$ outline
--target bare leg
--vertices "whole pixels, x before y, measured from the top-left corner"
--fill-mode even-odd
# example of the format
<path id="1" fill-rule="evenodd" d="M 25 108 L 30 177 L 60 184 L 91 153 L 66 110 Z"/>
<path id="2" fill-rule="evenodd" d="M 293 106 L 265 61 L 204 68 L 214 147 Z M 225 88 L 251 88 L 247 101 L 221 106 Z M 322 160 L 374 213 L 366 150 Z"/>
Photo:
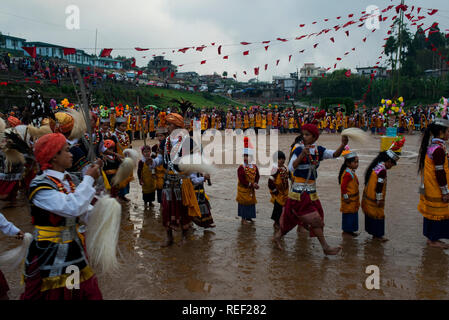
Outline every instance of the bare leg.
<path id="1" fill-rule="evenodd" d="M 274 241 L 275 243 L 281 251 L 284 251 L 284 249 L 281 243 L 282 235 L 282 233 L 280 229 L 278 229 L 275 234 L 273 238 L 272 239 L 273 243 Z"/>
<path id="2" fill-rule="evenodd" d="M 172 245 L 174 241 L 173 238 L 173 231 L 170 229 L 168 229 L 167 232 L 167 237 L 165 243 L 160 247 L 168 247 Z"/>
<path id="3" fill-rule="evenodd" d="M 339 247 L 330 247 L 325 238 L 323 230 L 323 223 L 321 218 L 318 212 L 315 212 L 308 214 L 301 217 L 302 223 L 310 225 L 314 233 L 317 237 L 322 247 L 323 251 L 326 255 L 334 255 L 338 254 L 341 250 L 342 249 L 339 245 Z"/>

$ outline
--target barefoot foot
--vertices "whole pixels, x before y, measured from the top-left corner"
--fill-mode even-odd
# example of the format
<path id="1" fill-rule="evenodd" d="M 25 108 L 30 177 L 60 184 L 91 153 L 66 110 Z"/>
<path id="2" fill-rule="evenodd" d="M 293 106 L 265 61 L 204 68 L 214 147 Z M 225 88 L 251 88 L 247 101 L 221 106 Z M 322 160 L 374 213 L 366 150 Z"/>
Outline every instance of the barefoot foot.
<path id="1" fill-rule="evenodd" d="M 342 247 L 340 246 L 336 247 L 331 247 L 323 248 L 323 252 L 327 255 L 337 255 L 342 249 Z"/>
<path id="2" fill-rule="evenodd" d="M 447 249 L 449 248 L 449 245 L 441 241 L 432 241 L 428 240 L 427 243 L 429 246 L 438 248 Z"/>

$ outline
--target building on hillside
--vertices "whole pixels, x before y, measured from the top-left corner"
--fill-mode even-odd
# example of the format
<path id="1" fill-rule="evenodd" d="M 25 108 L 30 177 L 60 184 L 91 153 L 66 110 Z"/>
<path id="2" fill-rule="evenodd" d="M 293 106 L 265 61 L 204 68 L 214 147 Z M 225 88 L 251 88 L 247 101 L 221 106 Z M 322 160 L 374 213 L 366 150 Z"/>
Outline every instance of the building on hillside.
<path id="1" fill-rule="evenodd" d="M 290 77 L 291 76 L 273 76 L 273 84 L 276 89 L 278 89 L 282 90 L 286 93 L 291 96 L 296 94 L 297 90 L 298 83 L 298 79 Z"/>
<path id="2" fill-rule="evenodd" d="M 304 80 L 305 79 L 320 77 L 328 71 L 324 68 L 320 67 L 316 67 L 314 63 L 305 63 L 303 67 L 300 70 L 300 78 Z"/>
<path id="3" fill-rule="evenodd" d="M 64 47 L 58 45 L 42 42 L 27 42 L 23 44 L 26 47 L 36 47 L 36 53 L 38 56 L 63 59 L 64 58 L 63 51 Z M 24 51 L 24 56 L 29 57 L 28 53 Z"/>
<path id="4" fill-rule="evenodd" d="M 26 39 L 10 36 L 6 35 L 2 35 L 3 39 L 3 43 L 0 43 L 0 49 L 2 49 L 13 54 L 23 55 L 24 50 L 23 52 L 22 46 L 23 47 L 26 41 Z"/>
<path id="5" fill-rule="evenodd" d="M 198 73 L 194 72 L 177 72 L 175 75 L 176 78 L 178 79 L 187 80 L 191 80 L 199 77 Z"/>
<path id="6" fill-rule="evenodd" d="M 386 78 L 388 77 L 388 73 L 386 68 L 384 67 L 377 67 L 379 68 L 373 67 L 356 67 L 358 75 L 363 76 L 370 77 L 375 71 L 375 78 Z"/>
<path id="7" fill-rule="evenodd" d="M 173 71 L 175 73 L 177 72 L 177 68 L 176 66 L 172 64 L 170 60 L 166 60 L 165 61 L 164 56 L 157 56 L 152 59 L 154 60 L 149 61 L 147 68 L 150 75 L 156 76 L 160 78 L 169 78 Z"/>

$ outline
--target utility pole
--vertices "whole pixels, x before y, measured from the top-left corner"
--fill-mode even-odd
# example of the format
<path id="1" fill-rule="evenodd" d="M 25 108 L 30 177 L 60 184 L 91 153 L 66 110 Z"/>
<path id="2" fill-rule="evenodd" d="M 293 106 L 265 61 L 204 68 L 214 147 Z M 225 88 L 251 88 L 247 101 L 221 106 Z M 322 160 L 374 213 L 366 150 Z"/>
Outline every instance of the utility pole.
<path id="1" fill-rule="evenodd" d="M 403 40 L 404 20 L 404 12 L 402 9 L 400 13 L 398 41 L 399 41 L 399 55 L 398 55 L 396 60 L 397 72 L 397 87 L 396 96 L 399 97 L 400 95 L 400 91 L 401 73 L 400 71 L 402 67 L 402 60 L 403 44 Z M 405 0 L 401 0 L 401 5 L 405 5 Z M 398 57 L 399 59 L 399 65 L 398 62 Z"/>

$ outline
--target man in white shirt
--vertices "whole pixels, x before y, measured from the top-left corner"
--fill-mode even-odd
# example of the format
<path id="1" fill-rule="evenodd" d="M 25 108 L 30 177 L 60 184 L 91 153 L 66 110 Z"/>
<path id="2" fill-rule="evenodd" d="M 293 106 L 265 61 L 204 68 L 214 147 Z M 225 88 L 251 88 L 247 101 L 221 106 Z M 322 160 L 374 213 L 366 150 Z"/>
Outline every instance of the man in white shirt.
<path id="1" fill-rule="evenodd" d="M 76 176 L 65 171 L 72 166 L 73 157 L 65 137 L 57 132 L 42 137 L 35 143 L 35 157 L 43 173 L 32 180 L 29 191 L 29 197 L 31 208 L 32 223 L 35 227 L 34 239 L 30 245 L 25 262 L 25 291 L 20 298 L 24 300 L 64 300 L 68 299 L 91 300 L 102 299 L 96 276 L 88 263 L 85 251 L 84 237 L 79 224 L 79 220 L 88 221 L 88 215 L 92 208 L 91 203 L 95 194 L 94 182 L 100 175 L 98 163 L 88 167 L 81 183 Z M 65 284 L 68 276 L 67 266 L 75 266 L 79 269 L 80 282 L 79 289 L 68 289 Z"/>

